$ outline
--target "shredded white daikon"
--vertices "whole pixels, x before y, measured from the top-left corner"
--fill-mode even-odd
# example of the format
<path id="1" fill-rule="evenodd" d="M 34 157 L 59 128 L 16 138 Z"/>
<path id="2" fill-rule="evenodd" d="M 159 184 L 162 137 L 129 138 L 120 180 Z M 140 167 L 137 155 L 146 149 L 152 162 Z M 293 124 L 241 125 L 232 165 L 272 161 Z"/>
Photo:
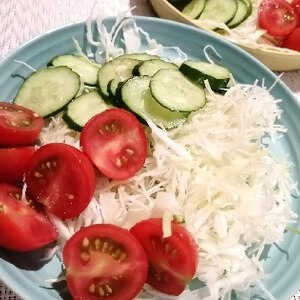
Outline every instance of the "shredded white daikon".
<path id="1" fill-rule="evenodd" d="M 198 245 L 199 263 L 196 276 L 206 286 L 191 293 L 188 289 L 179 297 L 170 297 L 145 286 L 145 291 L 139 295 L 139 299 L 201 299 L 214 300 L 231 298 L 233 291 L 242 299 L 250 299 L 251 287 L 255 285 L 262 287 L 263 292 L 268 293 L 262 282 L 266 277 L 259 258 L 265 246 L 283 240 L 286 225 L 294 221 L 297 217 L 291 207 L 291 194 L 297 192 L 296 186 L 291 176 L 291 166 L 288 162 L 289 156 L 282 162 L 273 156 L 268 148 L 272 143 L 276 143 L 286 130 L 278 121 L 282 112 L 278 106 L 279 100 L 274 98 L 266 87 L 261 87 L 256 84 L 250 85 L 235 84 L 224 96 L 208 90 L 207 103 L 204 108 L 190 115 L 186 123 L 175 129 L 167 131 L 158 128 L 150 121 L 146 131 L 149 142 L 148 156 L 142 169 L 132 178 L 123 182 L 98 178 L 96 193 L 87 209 L 76 219 L 62 221 L 53 216 L 49 216 L 59 230 L 61 248 L 71 235 L 82 227 L 97 223 L 110 223 L 129 228 L 138 221 L 154 216 L 164 217 L 166 234 L 170 234 L 170 214 L 181 216 Z M 41 137 L 41 143 L 60 142 L 79 147 L 78 135 L 67 127 L 59 114 L 44 128 Z M 131 19 L 123 24 L 131 24 L 135 34 L 125 35 L 133 39 L 146 39 L 152 51 L 156 48 L 160 55 L 165 49 L 134 24 Z M 107 59 L 119 51 L 113 51 L 114 34 L 101 26 L 101 43 L 105 38 L 105 45 L 94 43 L 104 52 Z M 141 43 L 124 38 L 124 44 L 141 45 Z M 174 47 L 180 61 L 184 56 L 180 50 Z M 140 50 L 127 46 L 133 51 Z"/>

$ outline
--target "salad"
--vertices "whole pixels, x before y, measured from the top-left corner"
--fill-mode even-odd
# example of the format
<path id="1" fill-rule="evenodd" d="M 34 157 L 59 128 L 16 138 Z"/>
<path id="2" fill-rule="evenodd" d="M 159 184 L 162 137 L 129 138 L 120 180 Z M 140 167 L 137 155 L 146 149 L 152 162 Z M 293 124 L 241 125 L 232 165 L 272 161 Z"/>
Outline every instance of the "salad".
<path id="1" fill-rule="evenodd" d="M 300 42 L 299 38 L 300 34 L 300 4 L 299 0 L 232 0 L 228 1 L 212 0 L 169 0 L 169 2 L 181 11 L 187 18 L 192 19 L 195 24 L 207 29 L 212 30 L 225 35 L 231 40 L 242 44 L 249 45 L 264 49 L 276 49 L 283 52 L 290 51 L 300 51 Z"/>
<path id="2" fill-rule="evenodd" d="M 249 300 L 254 285 L 258 286 L 271 298 L 263 284 L 265 276 L 260 260 L 264 247 L 282 240 L 287 225 L 297 218 L 291 207 L 291 194 L 297 191 L 290 173 L 290 165 L 273 157 L 267 146 L 287 130 L 276 122 L 281 114 L 278 104 L 267 88 L 257 85 L 242 85 L 235 82 L 230 70 L 216 64 L 207 56 L 208 62 L 190 61 L 180 49 L 172 47 L 177 57 L 171 61 L 164 55 L 167 48 L 160 45 L 130 19 L 119 18 L 110 32 L 99 25 L 101 41 L 92 40 L 89 21 L 87 35 L 90 43 L 99 47 L 92 62 L 77 46 L 83 64 L 71 67 L 74 55 L 59 63 L 55 57 L 49 68 L 36 71 L 25 80 L 12 104 L 4 103 L 0 104 L 1 156 L 2 170 L 11 170 L 11 164 L 22 158 L 25 166 L 16 165 L 13 174 L 3 172 L 0 187 L 0 225 L 2 246 L 15 251 L 30 251 L 46 245 L 53 245 L 53 251 L 61 257 L 66 274 L 56 280 L 66 280 L 71 294 L 74 298 L 88 296 L 92 299 L 173 299 L 175 295 L 180 299 L 230 299 L 235 295 Z M 116 36 L 122 30 L 127 52 L 114 43 Z M 150 49 L 141 53 L 136 48 L 141 38 L 146 39 Z M 56 99 L 55 93 L 64 96 L 41 107 L 39 100 L 51 95 L 50 99 Z M 85 102 L 96 104 L 93 117 L 90 110 L 86 110 Z M 16 231 L 19 240 L 11 239 L 11 227 Z M 187 287 L 191 281 L 197 287 L 193 292 Z M 96 70 L 96 89 L 93 81 L 92 70 Z M 131 99 L 132 95 L 144 105 L 138 105 Z M 183 89 L 185 98 L 177 96 Z"/>

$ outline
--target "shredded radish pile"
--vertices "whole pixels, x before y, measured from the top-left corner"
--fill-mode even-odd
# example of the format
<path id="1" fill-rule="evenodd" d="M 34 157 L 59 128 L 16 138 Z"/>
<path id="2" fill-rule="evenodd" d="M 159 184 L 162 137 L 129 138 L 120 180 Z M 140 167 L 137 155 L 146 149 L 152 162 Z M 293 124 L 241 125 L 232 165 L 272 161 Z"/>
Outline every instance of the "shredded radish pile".
<path id="1" fill-rule="evenodd" d="M 296 186 L 291 177 L 289 163 L 278 161 L 262 143 L 275 143 L 286 130 L 276 123 L 281 114 L 278 103 L 266 88 L 255 85 L 242 85 L 236 84 L 224 95 L 216 94 L 208 88 L 207 103 L 203 109 L 190 115 L 186 123 L 175 129 L 168 131 L 158 128 L 149 120 L 146 130 L 150 145 L 146 162 L 141 171 L 131 179 L 123 182 L 99 178 L 95 194 L 89 206 L 77 219 L 62 221 L 54 216 L 50 216 L 60 233 L 59 244 L 61 248 L 68 238 L 81 227 L 96 223 L 112 223 L 128 228 L 139 221 L 154 216 L 164 217 L 165 234 L 170 234 L 168 226 L 171 214 L 182 218 L 198 245 L 200 262 L 196 274 L 199 280 L 205 283 L 207 287 L 191 292 L 187 290 L 177 298 L 156 292 L 147 285 L 139 299 L 209 299 L 214 300 L 231 298 L 233 290 L 243 299 L 250 299 L 251 285 L 257 285 L 267 293 L 262 282 L 266 276 L 259 260 L 265 245 L 282 241 L 286 224 L 294 222 L 297 216 L 291 209 L 291 193 L 296 192 Z M 157 43 L 127 18 L 123 24 L 120 17 L 114 30 L 109 33 L 101 24 L 102 41 L 97 44 L 99 51 L 94 55 L 98 58 L 122 54 L 120 49 L 115 47 L 113 42 L 115 29 L 123 30 L 127 52 L 137 52 L 136 45 L 141 45 L 135 39 L 146 38 L 151 52 L 159 53 L 163 50 L 177 52 L 178 62 L 186 57 L 178 48 L 166 49 Z M 78 134 L 69 129 L 59 115 L 52 118 L 48 126 L 44 128 L 41 137 L 41 144 L 60 142 L 79 147 Z"/>

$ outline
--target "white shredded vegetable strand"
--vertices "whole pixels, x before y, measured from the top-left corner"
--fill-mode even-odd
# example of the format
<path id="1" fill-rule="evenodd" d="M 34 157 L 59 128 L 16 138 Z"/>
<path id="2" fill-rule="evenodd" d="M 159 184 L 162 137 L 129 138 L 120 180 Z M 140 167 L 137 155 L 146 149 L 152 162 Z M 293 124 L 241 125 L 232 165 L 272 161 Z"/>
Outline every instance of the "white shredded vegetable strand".
<path id="1" fill-rule="evenodd" d="M 297 193 L 296 185 L 291 176 L 291 167 L 288 156 L 281 162 L 271 154 L 269 148 L 280 139 L 286 130 L 278 121 L 282 112 L 278 105 L 281 99 L 274 99 L 267 87 L 259 86 L 258 81 L 251 85 L 234 84 L 224 96 L 213 92 L 206 82 L 207 92 L 207 102 L 203 109 L 192 113 L 184 124 L 177 128 L 167 131 L 159 128 L 150 120 L 146 120 L 149 126 L 146 130 L 149 143 L 149 154 L 143 167 L 135 176 L 124 182 L 98 178 L 96 192 L 90 204 L 77 219 L 62 221 L 51 215 L 49 216 L 61 234 L 59 244 L 62 248 L 68 238 L 82 227 L 97 223 L 110 223 L 129 228 L 137 222 L 150 217 L 164 217 L 166 233 L 170 234 L 171 215 L 182 216 L 186 226 L 198 245 L 199 265 L 197 269 L 196 277 L 207 285 L 203 288 L 192 292 L 187 290 L 178 297 L 171 297 L 160 293 L 147 286 L 137 299 L 205 299 L 210 300 L 229 299 L 234 290 L 241 299 L 250 299 L 249 295 L 252 285 L 257 285 L 269 298 L 273 299 L 262 283 L 266 276 L 259 260 L 264 246 L 279 242 L 283 239 L 285 227 L 296 219 L 297 215 L 291 209 L 291 193 Z M 128 50 L 141 43 L 141 38 L 146 40 L 149 52 L 156 50 L 159 54 L 162 46 L 158 43 L 132 21 L 121 22 L 118 18 L 114 30 L 110 32 L 101 24 L 98 29 L 101 45 L 95 43 L 108 59 L 121 52 L 119 46 L 114 45 L 114 34 L 125 26 L 124 42 Z M 79 148 L 79 135 L 67 127 L 60 115 L 52 118 L 41 134 L 41 143 L 62 142 Z M 180 60 L 184 57 L 180 51 L 175 52 Z M 88 29 L 89 42 L 92 34 Z"/>

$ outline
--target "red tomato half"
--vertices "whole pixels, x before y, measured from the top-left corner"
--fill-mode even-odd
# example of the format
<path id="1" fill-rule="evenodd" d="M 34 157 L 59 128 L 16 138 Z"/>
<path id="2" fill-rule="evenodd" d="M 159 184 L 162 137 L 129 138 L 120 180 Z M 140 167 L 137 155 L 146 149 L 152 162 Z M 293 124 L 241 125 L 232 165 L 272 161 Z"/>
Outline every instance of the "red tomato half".
<path id="1" fill-rule="evenodd" d="M 293 8 L 298 17 L 298 26 L 300 26 L 300 0 L 293 0 L 291 3 L 291 5 Z"/>
<path id="2" fill-rule="evenodd" d="M 144 129 L 135 116 L 126 110 L 116 108 L 107 110 L 93 117 L 84 127 L 81 134 L 80 143 L 83 150 L 102 174 L 110 178 L 120 180 L 128 179 L 141 169 L 145 161 L 147 153 L 147 140 Z"/>
<path id="3" fill-rule="evenodd" d="M 300 27 L 298 27 L 292 31 L 284 40 L 283 42 L 282 47 L 298 51 L 300 51 Z"/>
<path id="4" fill-rule="evenodd" d="M 23 178 L 29 160 L 33 154 L 36 150 L 36 147 L 27 146 L 29 147 L 9 148 L 0 148 L 0 182 L 6 182 L 13 183 L 22 182 Z"/>
<path id="5" fill-rule="evenodd" d="M 18 187 L 11 184 L 0 183 L 0 246 L 1 246 L 14 251 L 27 251 L 36 250 L 44 246 L 57 239 L 58 235 L 53 226 L 44 214 L 36 210 L 24 202 L 20 200 L 21 196 L 21 188 Z"/>
<path id="6" fill-rule="evenodd" d="M 5 102 L 0 102 L 0 146 L 9 147 L 13 147 L 29 145 L 33 143 L 38 137 L 44 125 L 44 121 L 42 117 L 39 116 L 28 108 L 23 107 L 13 104 Z"/>
<path id="7" fill-rule="evenodd" d="M 146 254 L 137 239 L 127 230 L 114 225 L 104 224 L 99 224 L 83 228 L 72 236 L 67 242 L 63 250 L 63 260 L 66 268 L 67 282 L 70 292 L 74 299 L 82 299 L 97 300 L 101 299 L 110 300 L 131 300 L 139 293 L 143 286 L 147 277 L 147 269 L 148 267 Z"/>
<path id="8" fill-rule="evenodd" d="M 28 168 L 25 174 L 25 181 L 27 185 L 29 195 L 37 201 L 45 205 L 50 212 L 59 217 L 64 219 L 76 217 L 87 207 L 95 191 L 95 172 L 91 163 L 84 153 L 73 147 L 65 144 L 57 143 L 53 143 L 40 147 L 31 158 L 28 164 Z"/>
<path id="9" fill-rule="evenodd" d="M 149 265 L 148 277 L 147 282 L 156 289 L 164 293 L 172 295 L 179 295 L 185 288 L 188 283 L 195 275 L 198 259 L 197 248 L 196 244 L 184 226 L 174 222 L 172 222 L 172 236 L 163 239 L 162 224 L 162 219 L 158 218 L 153 218 L 142 221 L 133 226 L 130 231 L 140 242 L 143 246 L 148 257 Z"/>
<path id="10" fill-rule="evenodd" d="M 297 26 L 298 22 L 298 17 L 293 8 L 289 3 L 284 0 L 263 0 L 260 5 L 259 9 L 258 18 L 259 27 L 267 30 L 267 33 L 273 36 L 283 37 L 290 33 Z"/>

